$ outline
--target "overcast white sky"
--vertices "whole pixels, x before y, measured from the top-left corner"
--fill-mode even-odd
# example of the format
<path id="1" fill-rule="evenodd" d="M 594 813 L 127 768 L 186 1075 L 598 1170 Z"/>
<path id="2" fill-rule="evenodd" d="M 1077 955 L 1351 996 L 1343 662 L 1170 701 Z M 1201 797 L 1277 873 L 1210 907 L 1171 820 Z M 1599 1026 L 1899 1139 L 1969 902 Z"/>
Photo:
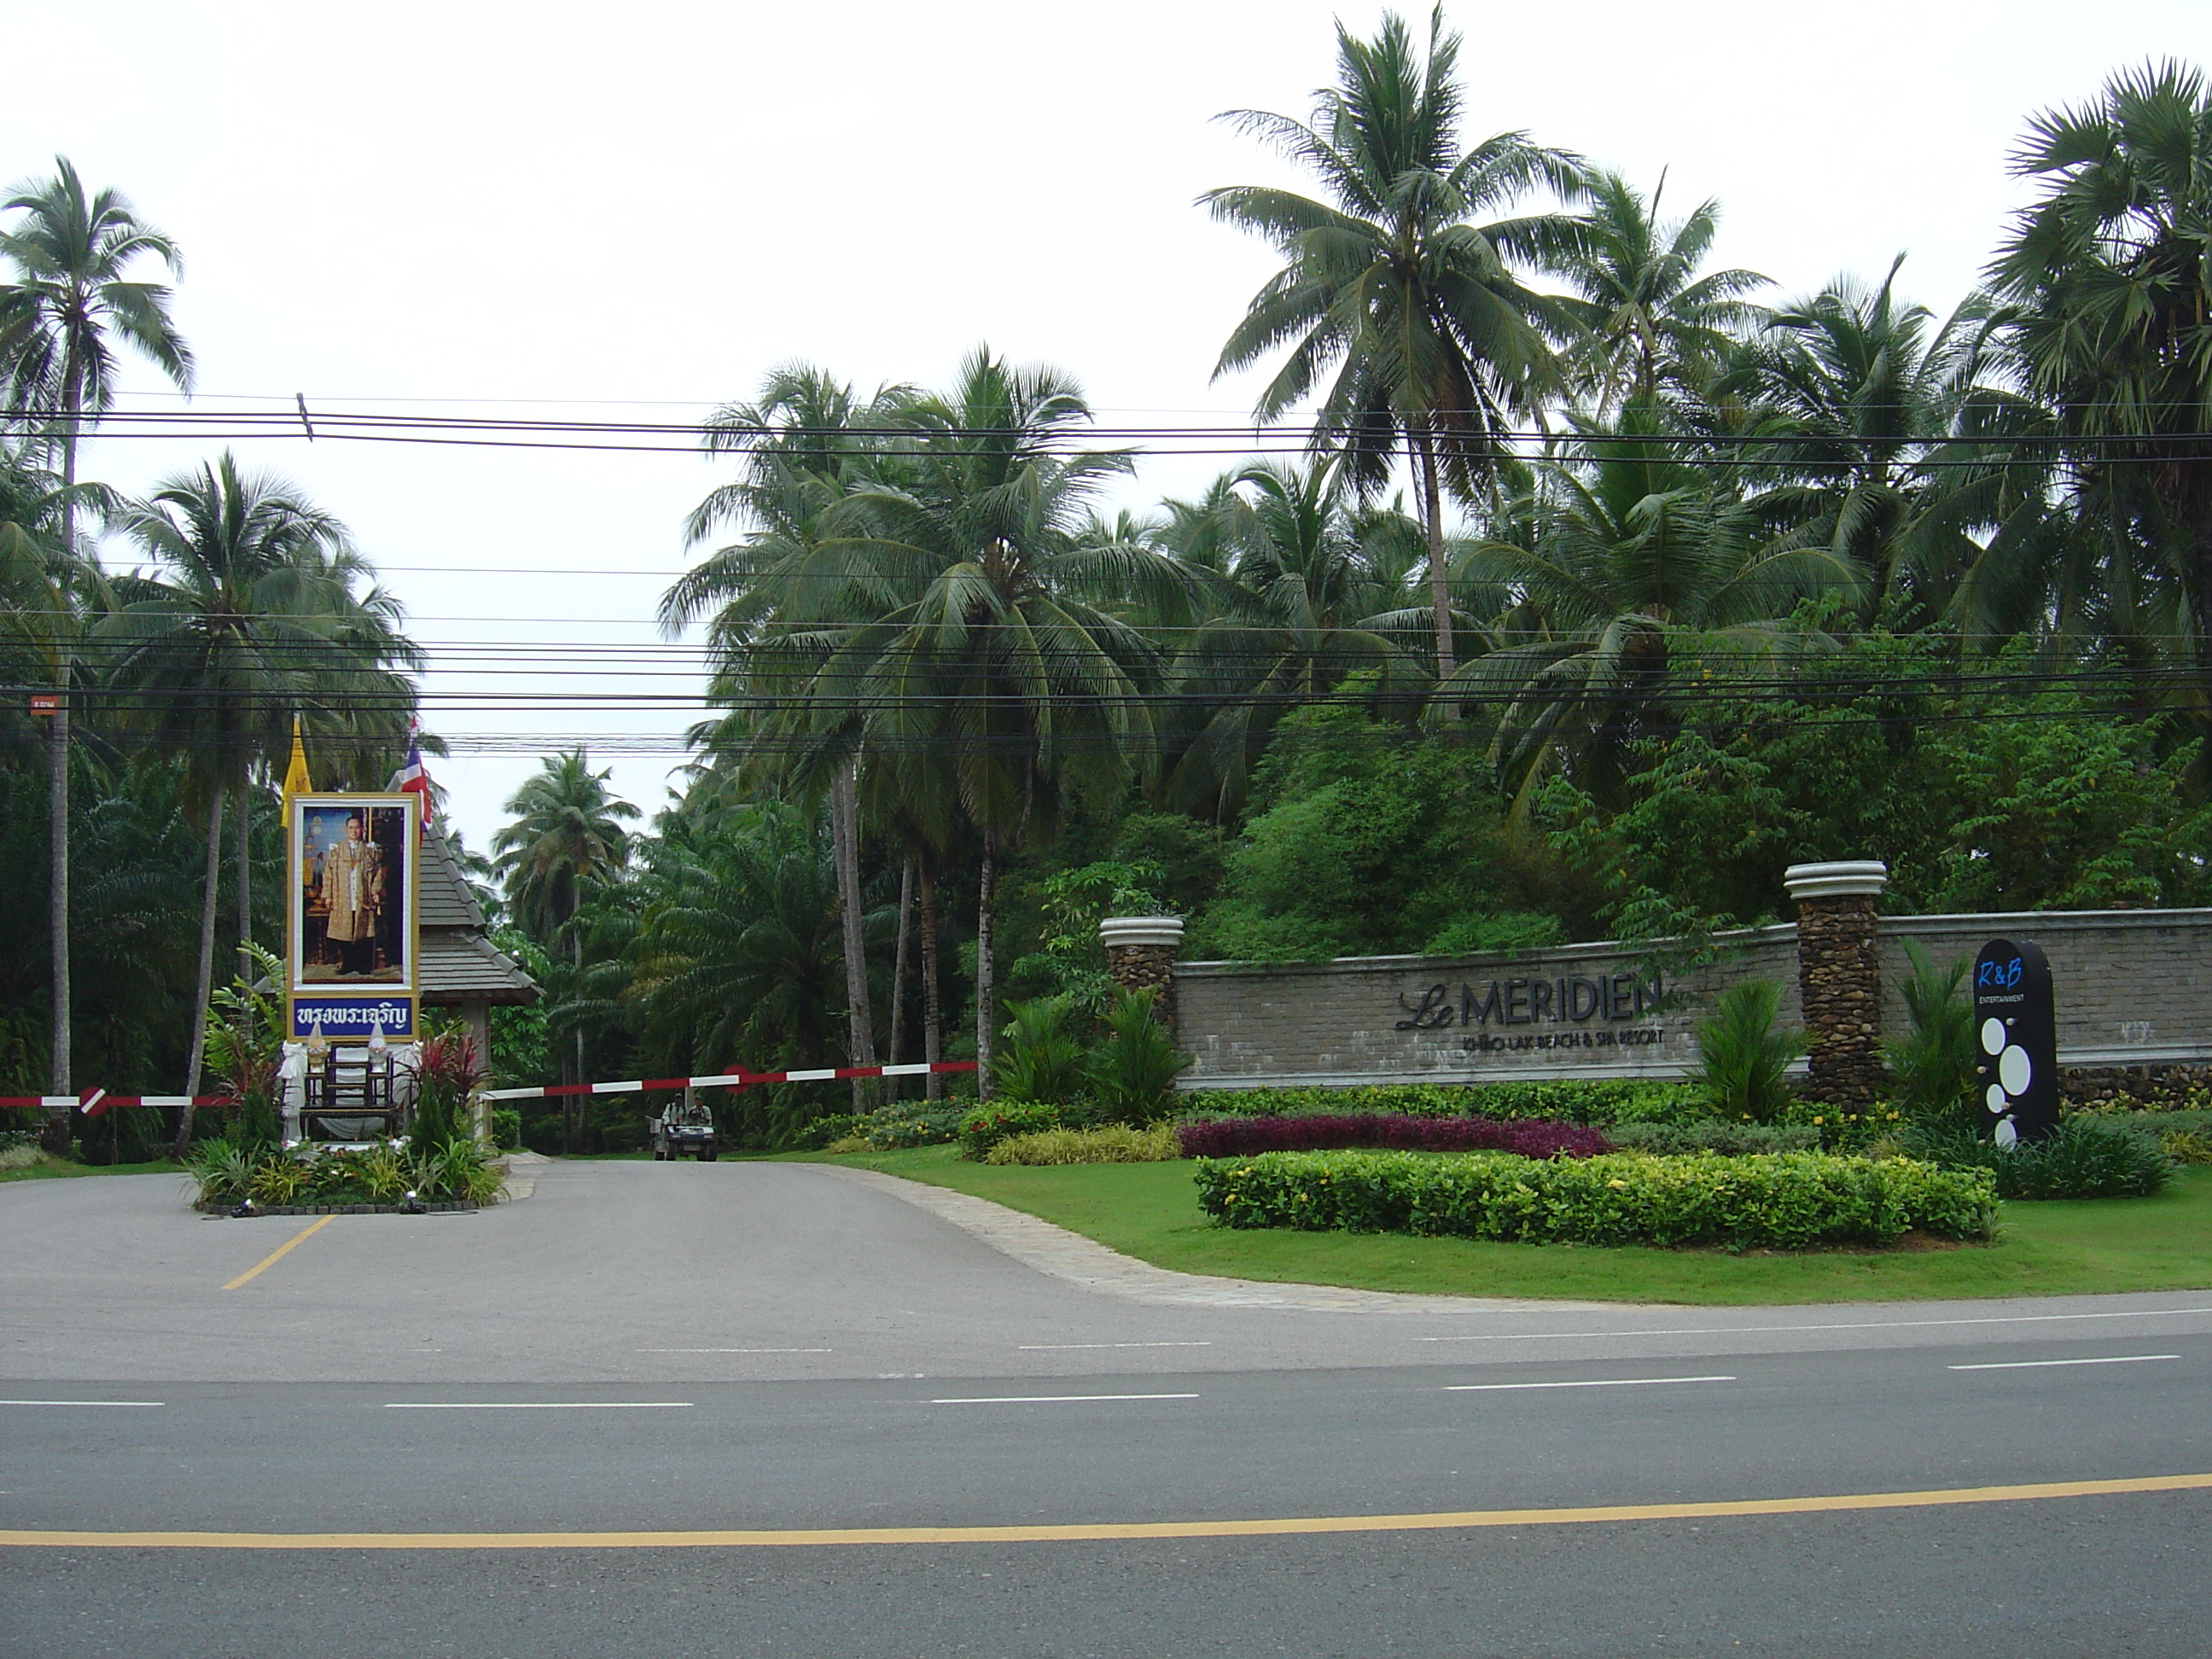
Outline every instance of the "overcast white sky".
<path id="1" fill-rule="evenodd" d="M 1303 114 L 1331 68 L 1333 16 L 1369 32 L 1382 7 L 1282 0 L 878 3 L 379 4 L 18 2 L 1 26 L 17 67 L 0 102 L 0 180 L 44 173 L 61 152 L 93 183 L 116 185 L 187 254 L 176 315 L 199 356 L 199 408 L 231 399 L 377 408 L 694 419 L 797 356 L 860 382 L 940 382 L 975 342 L 1073 371 L 1108 422 L 1242 415 L 1255 386 L 1207 379 L 1219 344 L 1272 257 L 1191 206 L 1206 187 L 1282 177 L 1278 165 L 1209 117 L 1236 106 Z M 2201 0 L 1936 0 L 1834 8 L 1750 3 L 1460 3 L 1471 139 L 1512 126 L 1622 170 L 1684 205 L 1712 194 L 1726 210 L 1718 261 L 1765 271 L 1792 293 L 1907 252 L 1905 288 L 1942 311 L 1963 295 L 2020 195 L 2002 163 L 2029 111 L 2090 97 L 2109 70 L 2153 56 L 2212 58 L 2212 9 Z M 441 705 L 440 694 L 564 682 L 471 674 L 463 655 L 489 642 L 637 644 L 641 659 L 589 689 L 690 689 L 653 653 L 653 605 L 684 560 L 681 518 L 718 476 L 704 459 L 350 445 L 295 437 L 240 447 L 349 522 L 447 668 L 431 674 L 429 723 L 456 744 L 531 732 L 669 738 L 665 754 L 608 753 L 618 788 L 652 811 L 691 712 L 547 713 Z M 530 756 L 459 752 L 433 768 L 472 845 L 484 845 Z M 201 458 L 207 446 L 107 440 L 91 446 L 88 473 L 130 489 Z M 1141 471 L 1132 501 L 1198 489 L 1215 464 L 1162 459 Z"/>

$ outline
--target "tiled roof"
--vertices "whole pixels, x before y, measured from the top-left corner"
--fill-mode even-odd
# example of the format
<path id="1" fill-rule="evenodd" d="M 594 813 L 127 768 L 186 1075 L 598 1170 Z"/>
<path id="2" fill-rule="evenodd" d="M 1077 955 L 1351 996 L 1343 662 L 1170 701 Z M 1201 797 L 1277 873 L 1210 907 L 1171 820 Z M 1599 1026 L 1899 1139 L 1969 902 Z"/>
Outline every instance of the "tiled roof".
<path id="1" fill-rule="evenodd" d="M 480 1000 L 503 1004 L 525 1004 L 537 1002 L 542 993 L 533 979 L 479 933 L 424 927 L 420 933 L 420 982 L 423 1000 L 433 1006 Z"/>
<path id="2" fill-rule="evenodd" d="M 434 927 L 465 927 L 482 931 L 485 926 L 482 909 L 460 873 L 442 830 L 434 825 L 425 828 L 421 843 L 418 924 L 425 932 Z"/>
<path id="3" fill-rule="evenodd" d="M 526 1004 L 537 1001 L 542 994 L 536 981 L 488 940 L 482 908 L 461 875 L 442 831 L 434 825 L 426 828 L 422 839 L 418 895 L 420 993 L 427 1003 L 439 1006 L 477 1000 L 502 1004 Z"/>

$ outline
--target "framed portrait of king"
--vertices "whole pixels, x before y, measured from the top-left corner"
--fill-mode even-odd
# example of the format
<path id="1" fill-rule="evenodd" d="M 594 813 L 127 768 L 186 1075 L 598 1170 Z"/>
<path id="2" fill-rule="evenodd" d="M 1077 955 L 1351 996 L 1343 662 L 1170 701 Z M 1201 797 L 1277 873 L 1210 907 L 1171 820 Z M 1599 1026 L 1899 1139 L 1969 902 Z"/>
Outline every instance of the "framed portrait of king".
<path id="1" fill-rule="evenodd" d="M 414 1039 L 418 984 L 417 879 L 419 860 L 419 797 L 400 793 L 301 793 L 293 797 L 289 853 L 288 995 L 292 1036 L 307 1038 L 319 1028 L 329 1041 L 367 1040 L 380 1030 L 388 1042 Z"/>

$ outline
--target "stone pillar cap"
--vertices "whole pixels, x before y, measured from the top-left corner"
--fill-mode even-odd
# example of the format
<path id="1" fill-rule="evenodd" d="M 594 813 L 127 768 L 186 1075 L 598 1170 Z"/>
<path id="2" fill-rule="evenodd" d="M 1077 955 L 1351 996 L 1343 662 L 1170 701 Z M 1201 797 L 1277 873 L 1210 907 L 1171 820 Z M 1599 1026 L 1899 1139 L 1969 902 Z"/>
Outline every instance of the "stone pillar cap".
<path id="1" fill-rule="evenodd" d="M 1169 916 L 1107 918 L 1101 921 L 1098 929 L 1101 943 L 1108 949 L 1133 946 L 1180 946 L 1185 926 L 1179 917 Z"/>
<path id="2" fill-rule="evenodd" d="M 1887 884 L 1888 872 L 1885 863 L 1877 860 L 1796 864 L 1785 869 L 1784 880 L 1789 896 L 1796 901 L 1838 896 L 1879 896 Z"/>

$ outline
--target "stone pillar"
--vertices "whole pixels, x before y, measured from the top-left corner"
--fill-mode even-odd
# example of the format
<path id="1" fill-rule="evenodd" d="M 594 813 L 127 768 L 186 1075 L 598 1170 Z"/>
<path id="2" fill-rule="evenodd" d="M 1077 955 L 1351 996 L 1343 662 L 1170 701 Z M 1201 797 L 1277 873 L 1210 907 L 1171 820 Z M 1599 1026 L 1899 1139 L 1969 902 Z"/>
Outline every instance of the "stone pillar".
<path id="1" fill-rule="evenodd" d="M 1886 1085 L 1881 1048 L 1881 990 L 1876 900 L 1887 884 L 1887 866 L 1877 860 L 1792 865 L 1784 873 L 1787 891 L 1798 904 L 1797 950 L 1802 1009 L 1808 1041 L 1809 1081 L 1804 1091 L 1810 1099 L 1844 1109 L 1860 1109 L 1871 1103 Z"/>
<path id="2" fill-rule="evenodd" d="M 1107 918 L 1099 923 L 1099 936 L 1105 951 L 1109 975 L 1117 985 L 1131 990 L 1150 988 L 1155 992 L 1154 1013 L 1172 1032 L 1176 1025 L 1172 973 L 1183 934 L 1183 921 L 1173 916 Z"/>

